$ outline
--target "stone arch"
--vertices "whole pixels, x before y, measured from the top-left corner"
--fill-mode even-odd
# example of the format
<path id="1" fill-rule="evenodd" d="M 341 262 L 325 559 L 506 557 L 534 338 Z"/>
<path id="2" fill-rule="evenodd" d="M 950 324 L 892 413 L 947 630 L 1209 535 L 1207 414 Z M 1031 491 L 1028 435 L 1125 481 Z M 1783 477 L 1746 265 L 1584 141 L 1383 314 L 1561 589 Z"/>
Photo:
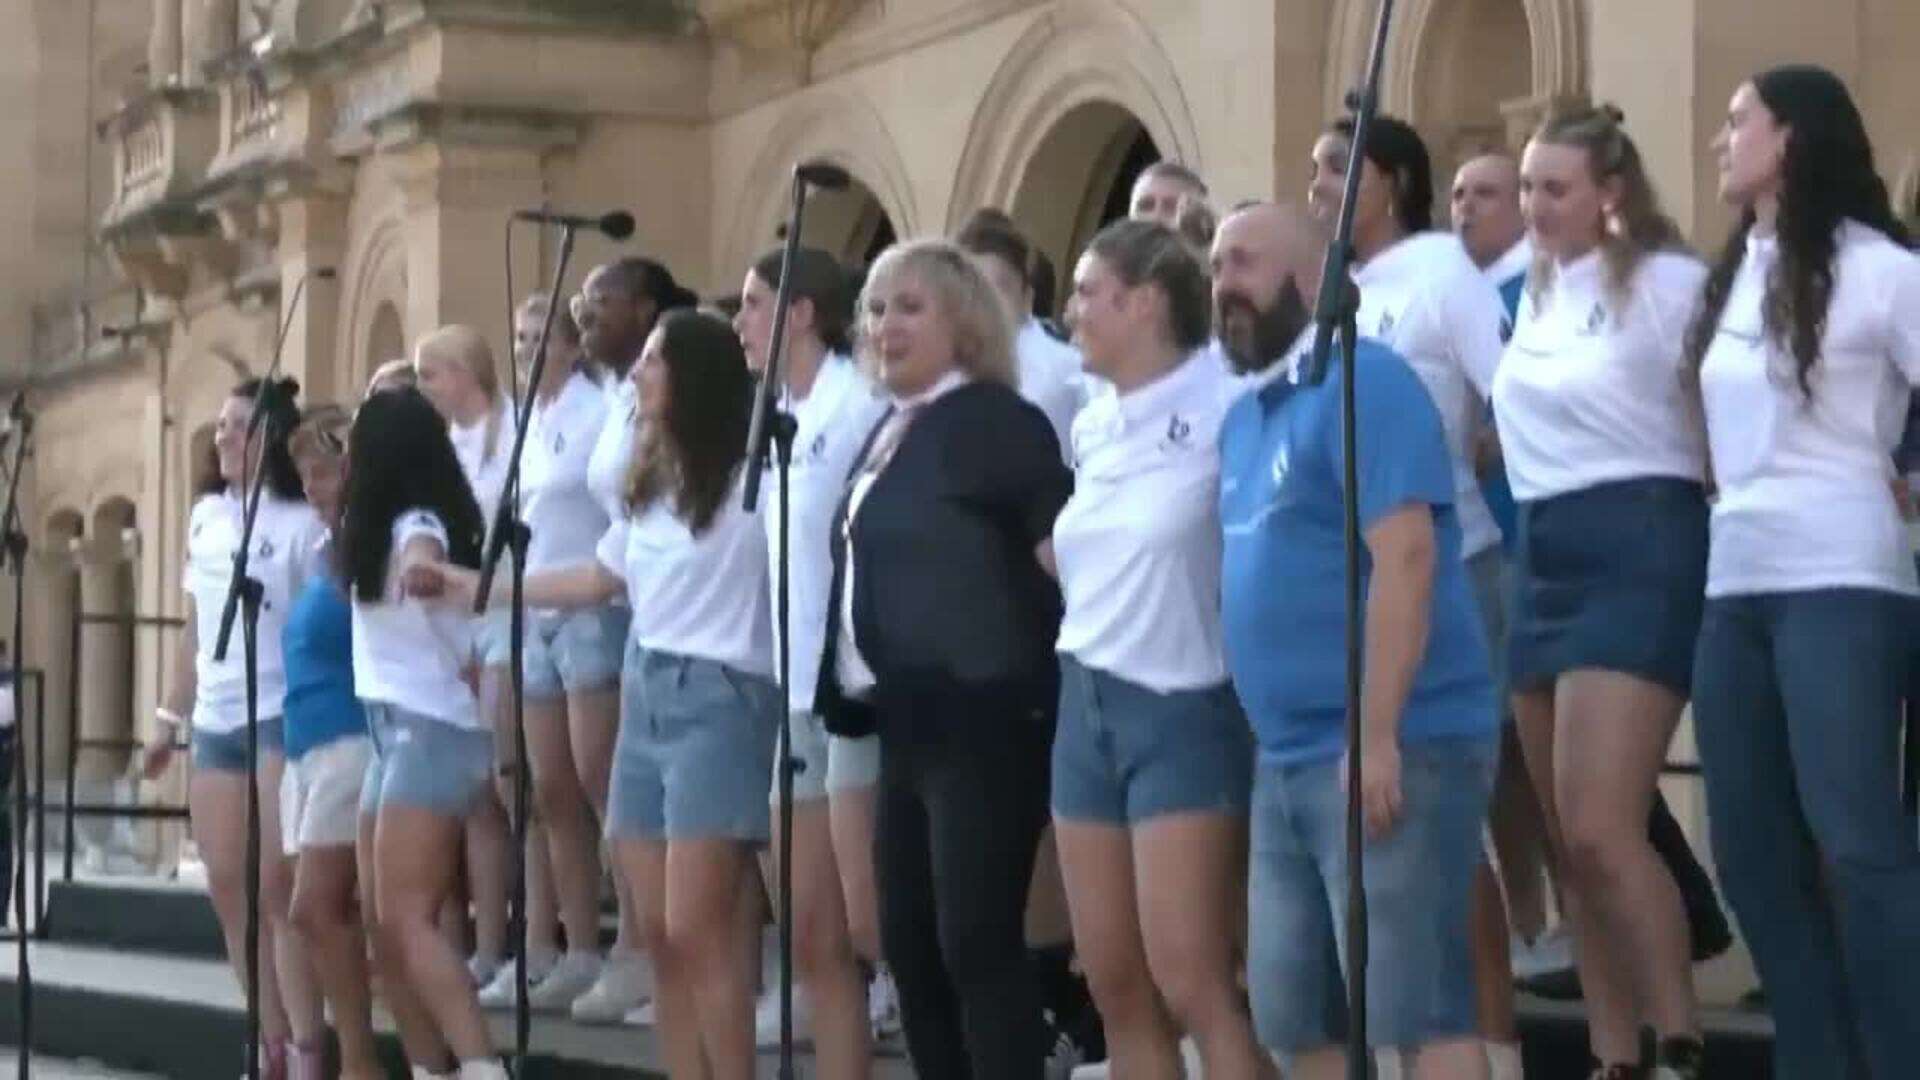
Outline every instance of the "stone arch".
<path id="1" fill-rule="evenodd" d="M 806 94 L 777 120 L 773 135 L 745 173 L 751 186 L 738 203 L 749 211 L 736 217 L 717 266 L 722 280 L 739 273 L 769 244 L 788 212 L 793 165 L 806 161 L 828 162 L 845 168 L 868 193 L 897 234 L 914 235 L 920 224 L 905 163 L 880 114 L 867 99 L 820 89 Z M 831 197 L 809 202 L 824 211 L 831 211 Z M 814 230 L 802 225 L 810 240 Z"/>
<path id="2" fill-rule="evenodd" d="M 1530 42 L 1526 96 L 1540 103 L 1559 95 L 1584 95 L 1588 87 L 1587 36 L 1580 0 L 1516 0 L 1524 9 Z M 1420 100 L 1420 57 L 1428 55 L 1431 38 L 1450 32 L 1444 26 L 1472 27 L 1472 20 L 1463 18 L 1455 0 L 1405 0 L 1396 7 L 1396 18 L 1389 35 L 1381 101 L 1382 109 L 1420 125 L 1427 103 Z M 1329 51 L 1333 61 L 1328 65 L 1323 105 L 1328 118 L 1345 113 L 1345 96 L 1364 75 L 1376 22 L 1376 0 L 1339 0 L 1330 23 Z"/>
<path id="3" fill-rule="evenodd" d="M 64 790 L 66 750 L 70 743 L 68 729 L 73 699 L 71 649 L 76 617 L 81 609 L 81 592 L 76 555 L 85 535 L 86 519 L 76 504 L 61 499 L 41 523 L 39 542 L 32 548 L 33 572 L 27 574 L 29 625 L 41 628 L 30 638 L 28 660 L 43 671 L 42 682 L 49 784 Z M 32 733 L 31 725 L 21 730 Z"/>
<path id="4" fill-rule="evenodd" d="M 345 373 L 345 385 L 357 392 L 367 381 L 375 366 L 393 356 L 373 351 L 395 347 L 395 337 L 402 355 L 405 347 L 404 313 L 407 299 L 406 245 L 403 222 L 396 216 L 384 216 L 361 233 L 348 253 L 339 308 L 336 339 L 348 353 L 337 369 Z"/>
<path id="5" fill-rule="evenodd" d="M 81 737 L 86 740 L 77 764 L 77 779 L 90 789 L 87 798 L 111 799 L 111 783 L 124 772 L 135 730 L 131 696 L 135 680 L 135 628 L 129 623 L 94 622 L 81 628 L 81 678 L 77 680 Z M 81 609 L 92 618 L 132 618 L 136 608 L 135 564 L 132 556 L 137 513 L 132 499 L 113 495 L 96 503 L 77 560 Z M 88 829 L 89 839 L 103 842 L 111 832 L 111 822 L 101 820 Z"/>
<path id="6" fill-rule="evenodd" d="M 1126 112 L 1141 126 L 1163 155 L 1204 172 L 1195 120 L 1174 64 L 1149 28 L 1121 5 L 1084 0 L 1065 0 L 1040 15 L 1009 51 L 985 89 L 964 145 L 946 219 L 950 230 L 981 206 L 1008 207 L 1025 181 L 1038 153 L 1076 111 L 1097 103 Z"/>
<path id="7" fill-rule="evenodd" d="M 1137 116 L 1125 108 L 1106 100 L 1089 100 L 1064 113 L 1033 149 L 1017 185 L 1003 205 L 1037 252 L 1051 264 L 1057 284 L 1053 304 L 1036 297 L 1054 315 L 1076 259 L 1095 233 L 1108 221 L 1125 216 L 1130 190 L 1142 167 L 1163 155 L 1160 146 Z"/>

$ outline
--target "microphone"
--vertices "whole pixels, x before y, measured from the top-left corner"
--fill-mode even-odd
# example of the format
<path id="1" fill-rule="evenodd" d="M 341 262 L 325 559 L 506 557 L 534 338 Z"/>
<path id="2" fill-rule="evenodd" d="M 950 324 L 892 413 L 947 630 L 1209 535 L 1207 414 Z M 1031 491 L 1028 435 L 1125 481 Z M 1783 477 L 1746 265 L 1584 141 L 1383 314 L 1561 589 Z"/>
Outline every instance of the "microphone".
<path id="1" fill-rule="evenodd" d="M 849 186 L 851 179 L 849 172 L 845 168 L 826 162 L 811 162 L 797 165 L 794 172 L 798 180 L 810 186 L 826 190 L 844 190 Z"/>
<path id="2" fill-rule="evenodd" d="M 625 240 L 632 235 L 635 229 L 635 218 L 626 211 L 616 210 L 597 217 L 577 214 L 569 214 L 541 209 L 537 210 L 518 210 L 513 215 L 514 219 L 600 232 L 615 241 Z"/>

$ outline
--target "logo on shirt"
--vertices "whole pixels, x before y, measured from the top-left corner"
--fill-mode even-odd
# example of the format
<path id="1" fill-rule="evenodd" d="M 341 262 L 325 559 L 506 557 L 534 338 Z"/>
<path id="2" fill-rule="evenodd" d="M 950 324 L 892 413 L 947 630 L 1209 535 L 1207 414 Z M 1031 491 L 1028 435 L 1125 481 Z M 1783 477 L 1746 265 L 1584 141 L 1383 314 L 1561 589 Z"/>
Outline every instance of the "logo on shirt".
<path id="1" fill-rule="evenodd" d="M 263 538 L 255 557 L 262 559 L 269 559 L 273 557 L 275 549 L 270 539 Z"/>
<path id="2" fill-rule="evenodd" d="M 825 458 L 827 446 L 827 433 L 823 431 L 816 434 L 808 448 L 806 454 L 806 459 L 814 463 Z"/>
<path id="3" fill-rule="evenodd" d="M 1184 448 L 1190 444 L 1192 437 L 1192 428 L 1190 423 L 1176 412 L 1170 418 L 1166 438 L 1170 445 L 1177 448 Z"/>
<path id="4" fill-rule="evenodd" d="M 1283 486 L 1290 469 L 1290 456 L 1288 446 L 1283 443 L 1276 450 L 1270 467 L 1271 478 L 1276 489 Z"/>
<path id="5" fill-rule="evenodd" d="M 557 455 L 564 453 L 565 443 L 565 439 L 564 432 L 557 432 L 554 438 L 553 445 L 553 452 Z"/>
<path id="6" fill-rule="evenodd" d="M 1584 332 L 1588 335 L 1598 334 L 1605 327 L 1607 320 L 1607 314 L 1604 304 L 1596 301 L 1585 322 Z"/>
<path id="7" fill-rule="evenodd" d="M 1390 335 L 1396 324 L 1395 315 L 1389 310 L 1382 313 L 1378 326 L 1377 336 L 1384 337 Z"/>

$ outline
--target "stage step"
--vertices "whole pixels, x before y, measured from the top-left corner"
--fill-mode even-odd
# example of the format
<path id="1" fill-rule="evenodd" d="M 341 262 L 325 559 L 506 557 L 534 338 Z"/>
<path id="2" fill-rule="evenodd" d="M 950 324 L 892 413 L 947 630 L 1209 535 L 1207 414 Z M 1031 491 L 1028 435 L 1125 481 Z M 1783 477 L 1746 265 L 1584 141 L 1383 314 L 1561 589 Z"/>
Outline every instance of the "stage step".
<path id="1" fill-rule="evenodd" d="M 52 939 L 64 943 L 196 959 L 217 960 L 224 958 L 225 949 L 221 931 L 205 888 L 191 883 L 148 878 L 103 878 L 71 881 L 51 881 L 48 886 L 47 931 Z"/>

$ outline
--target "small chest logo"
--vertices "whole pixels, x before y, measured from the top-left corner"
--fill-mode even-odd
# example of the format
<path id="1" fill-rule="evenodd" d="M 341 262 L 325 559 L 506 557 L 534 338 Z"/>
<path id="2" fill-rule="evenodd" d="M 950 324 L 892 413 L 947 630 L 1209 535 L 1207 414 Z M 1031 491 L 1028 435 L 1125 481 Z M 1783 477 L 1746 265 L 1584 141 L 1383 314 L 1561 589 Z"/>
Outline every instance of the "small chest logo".
<path id="1" fill-rule="evenodd" d="M 1184 448 L 1190 445 L 1192 440 L 1192 428 L 1190 422 L 1176 413 L 1170 419 L 1166 435 L 1166 439 L 1171 446 L 1178 448 Z"/>
<path id="2" fill-rule="evenodd" d="M 1604 304 L 1596 301 L 1587 318 L 1584 330 L 1587 335 L 1599 334 L 1605 327 L 1607 322 L 1607 314 Z"/>
<path id="3" fill-rule="evenodd" d="M 566 441 L 564 432 L 556 432 L 553 442 L 553 451 L 557 456 L 565 452 Z"/>
<path id="4" fill-rule="evenodd" d="M 1383 311 L 1378 324 L 1377 335 L 1383 338 L 1391 334 L 1395 327 L 1397 322 L 1395 314 L 1390 311 Z"/>

